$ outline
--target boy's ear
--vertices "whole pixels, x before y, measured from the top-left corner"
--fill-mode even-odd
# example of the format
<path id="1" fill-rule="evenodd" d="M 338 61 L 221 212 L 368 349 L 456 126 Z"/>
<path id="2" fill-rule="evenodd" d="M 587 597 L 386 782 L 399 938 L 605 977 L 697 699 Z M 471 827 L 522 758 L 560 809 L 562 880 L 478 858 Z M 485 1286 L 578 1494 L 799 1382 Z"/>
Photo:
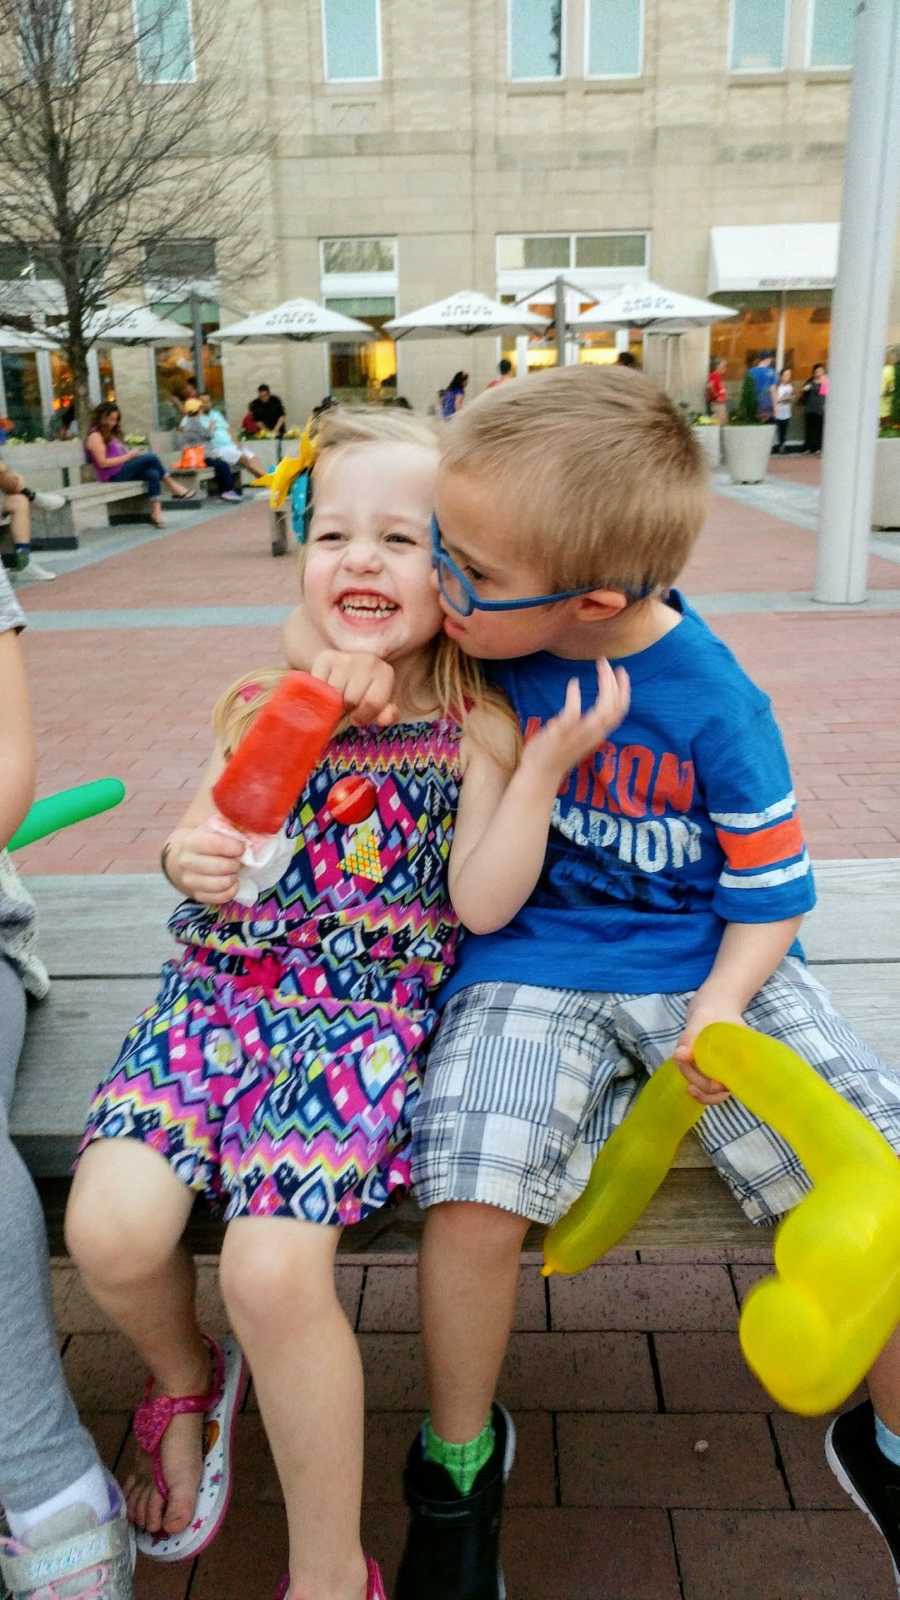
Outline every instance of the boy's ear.
<path id="1" fill-rule="evenodd" d="M 592 591 L 585 595 L 577 597 L 573 602 L 574 612 L 577 621 L 584 623 L 593 623 L 613 619 L 628 605 L 627 597 L 620 591 L 603 589 Z"/>

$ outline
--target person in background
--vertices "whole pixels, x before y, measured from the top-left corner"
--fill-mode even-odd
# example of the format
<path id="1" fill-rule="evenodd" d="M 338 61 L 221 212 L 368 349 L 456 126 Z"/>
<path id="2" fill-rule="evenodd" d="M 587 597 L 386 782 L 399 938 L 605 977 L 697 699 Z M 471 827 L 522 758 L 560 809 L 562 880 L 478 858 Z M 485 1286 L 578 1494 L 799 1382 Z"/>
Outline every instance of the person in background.
<path id="1" fill-rule="evenodd" d="M 174 404 L 183 415 L 189 402 L 198 399 L 199 395 L 198 386 L 196 380 L 193 376 L 189 376 L 184 379 L 180 394 L 172 394 L 171 398 Z"/>
<path id="2" fill-rule="evenodd" d="M 100 1461 L 94 1441 L 81 1425 L 61 1367 L 57 1331 L 53 1323 L 48 1249 L 40 1203 L 29 1174 L 9 1135 L 8 1117 L 25 1030 L 27 996 L 38 1002 L 49 992 L 49 979 L 35 947 L 35 907 L 4 848 L 24 817 L 34 798 L 35 758 L 24 657 L 18 635 L 26 620 L 0 567 L 0 1306 L 0 1500 L 9 1530 L 0 1531 L 0 1593 L 12 1592 L 20 1600 L 52 1596 L 105 1600 L 131 1600 L 133 1559 L 122 1494 Z"/>
<path id="3" fill-rule="evenodd" d="M 615 364 L 621 367 L 640 370 L 640 365 L 636 357 L 629 350 L 623 350 L 618 353 Z"/>
<path id="4" fill-rule="evenodd" d="M 829 388 L 829 382 L 824 364 L 818 363 L 813 367 L 811 375 L 803 387 L 802 395 L 805 417 L 804 442 L 804 451 L 809 454 L 821 455 L 826 401 Z"/>
<path id="5" fill-rule="evenodd" d="M 48 427 L 48 434 L 51 439 L 61 442 L 77 439 L 78 435 L 75 405 L 71 403 L 62 406 L 51 414 Z"/>
<path id="6" fill-rule="evenodd" d="M 213 459 L 209 452 L 212 435 L 212 423 L 210 417 L 205 413 L 203 404 L 199 396 L 185 401 L 185 411 L 177 431 L 178 440 L 186 446 L 199 445 L 204 449 L 204 458 L 213 470 L 219 497 L 231 501 L 238 501 L 241 497 L 235 483 L 235 475 L 231 466 L 223 459 Z"/>
<path id="7" fill-rule="evenodd" d="M 773 413 L 773 392 L 776 381 L 774 366 L 774 358 L 769 354 L 763 354 L 749 371 L 755 387 L 757 400 L 757 413 L 760 420 L 771 421 Z"/>
<path id="8" fill-rule="evenodd" d="M 235 479 L 234 488 L 236 493 L 222 498 L 240 498 L 242 493 L 240 466 L 245 464 L 255 477 L 261 477 L 266 470 L 261 461 L 248 446 L 237 444 L 234 440 L 224 413 L 213 405 L 212 397 L 205 392 L 200 398 L 205 420 L 210 424 L 210 437 L 206 449 L 207 458 L 214 469 L 217 462 L 225 463 L 231 470 Z"/>
<path id="9" fill-rule="evenodd" d="M 456 371 L 445 390 L 440 391 L 440 415 L 445 420 L 449 420 L 464 406 L 465 392 L 469 379 L 469 374 L 462 371 Z"/>
<path id="10" fill-rule="evenodd" d="M 773 412 L 777 435 L 777 441 L 773 453 L 785 453 L 787 434 L 792 414 L 792 408 L 795 392 L 792 380 L 792 372 L 790 367 L 784 367 L 781 372 L 776 383 L 773 398 Z"/>
<path id="11" fill-rule="evenodd" d="M 281 398 L 273 393 L 267 384 L 262 384 L 258 387 L 257 396 L 250 403 L 248 411 L 260 427 L 279 436 L 283 436 L 286 428 L 286 412 Z"/>
<path id="12" fill-rule="evenodd" d="M 13 544 L 13 582 L 51 581 L 58 575 L 33 560 L 31 552 L 31 504 L 46 510 L 60 510 L 65 504 L 65 497 L 60 494 L 33 490 L 27 486 L 22 475 L 9 469 L 0 459 L 0 508 L 8 516 Z"/>
<path id="13" fill-rule="evenodd" d="M 504 358 L 498 363 L 497 376 L 490 381 L 486 387 L 490 389 L 500 386 L 510 380 L 513 376 L 512 362 L 508 359 Z"/>
<path id="14" fill-rule="evenodd" d="M 85 446 L 86 461 L 93 469 L 98 482 L 144 481 L 151 505 L 150 518 L 156 527 L 164 527 L 161 506 L 161 488 L 163 483 L 175 500 L 195 498 L 195 491 L 178 484 L 168 472 L 158 455 L 142 448 L 128 448 L 123 441 L 120 409 L 114 402 L 103 402 L 94 409 Z"/>
<path id="15" fill-rule="evenodd" d="M 711 360 L 705 394 L 707 412 L 718 424 L 724 424 L 727 419 L 727 393 L 725 377 L 727 369 L 727 362 L 725 358 L 720 357 Z"/>

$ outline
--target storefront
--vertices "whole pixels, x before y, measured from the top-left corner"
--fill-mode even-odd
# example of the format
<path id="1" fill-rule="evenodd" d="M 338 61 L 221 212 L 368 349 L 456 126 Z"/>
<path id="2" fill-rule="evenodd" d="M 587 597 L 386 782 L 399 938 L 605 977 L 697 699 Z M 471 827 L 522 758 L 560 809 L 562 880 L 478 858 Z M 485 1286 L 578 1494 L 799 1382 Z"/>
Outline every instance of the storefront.
<path id="1" fill-rule="evenodd" d="M 804 382 L 817 362 L 828 363 L 832 292 L 837 270 L 839 227 L 838 223 L 716 227 L 711 230 L 709 294 L 739 311 L 738 316 L 711 328 L 710 357 L 726 359 L 729 396 L 735 397 L 747 368 L 764 356 L 773 355 L 777 371 L 789 365 L 796 386 Z"/>
<path id="2" fill-rule="evenodd" d="M 500 354 L 511 361 L 515 372 L 533 371 L 556 364 L 556 339 L 552 321 L 556 314 L 554 271 L 565 279 L 566 320 L 570 320 L 627 284 L 644 282 L 649 274 L 649 235 L 644 232 L 610 232 L 594 234 L 500 235 L 497 239 L 497 297 L 503 304 L 522 304 L 535 314 L 551 320 L 547 333 L 535 338 L 504 339 Z M 582 334 L 577 342 L 571 341 L 566 355 L 569 363 L 613 364 L 620 350 L 628 348 L 628 332 L 597 330 Z M 642 352 L 640 330 L 632 330 L 632 351 L 640 361 Z"/>

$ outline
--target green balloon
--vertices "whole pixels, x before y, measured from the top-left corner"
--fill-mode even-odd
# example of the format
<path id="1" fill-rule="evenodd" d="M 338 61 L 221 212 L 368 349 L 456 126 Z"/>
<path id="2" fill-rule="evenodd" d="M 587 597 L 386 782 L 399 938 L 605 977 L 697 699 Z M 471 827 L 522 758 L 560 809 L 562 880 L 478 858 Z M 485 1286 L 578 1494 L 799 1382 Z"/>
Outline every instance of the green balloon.
<path id="1" fill-rule="evenodd" d="M 117 806 L 125 797 L 125 786 L 119 779 L 108 777 L 69 789 L 36 801 L 6 846 L 9 852 L 25 847 L 50 834 Z"/>

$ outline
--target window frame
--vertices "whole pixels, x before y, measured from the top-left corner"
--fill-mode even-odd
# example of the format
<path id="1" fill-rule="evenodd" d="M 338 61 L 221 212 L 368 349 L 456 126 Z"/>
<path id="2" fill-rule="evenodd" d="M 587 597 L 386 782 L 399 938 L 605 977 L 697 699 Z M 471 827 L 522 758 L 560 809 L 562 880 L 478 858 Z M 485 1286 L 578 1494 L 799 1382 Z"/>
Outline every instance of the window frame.
<path id="1" fill-rule="evenodd" d="M 376 235 L 369 233 L 361 235 L 328 235 L 319 237 L 319 271 L 321 285 L 327 280 L 339 277 L 350 278 L 367 278 L 392 276 L 395 280 L 398 275 L 398 238 L 396 234 L 382 234 Z M 389 242 L 393 247 L 393 267 L 386 269 L 373 269 L 369 272 L 329 272 L 326 267 L 325 254 L 326 244 L 352 242 L 357 243 L 378 243 Z"/>
<path id="2" fill-rule="evenodd" d="M 851 43 L 851 59 L 845 63 L 839 63 L 824 65 L 815 64 L 812 59 L 816 8 L 818 0 L 807 0 L 805 55 L 805 67 L 808 72 L 815 73 L 851 72 L 853 67 L 853 49 Z"/>
<path id="3" fill-rule="evenodd" d="M 142 32 L 139 15 L 139 0 L 132 0 L 132 12 L 134 28 L 136 68 L 139 83 L 144 86 L 186 86 L 197 82 L 198 78 L 193 0 L 182 0 L 187 12 L 190 49 L 190 75 L 175 77 L 147 76 L 142 69 L 140 43 Z M 174 4 L 174 0 L 167 0 L 168 5 Z"/>
<path id="4" fill-rule="evenodd" d="M 506 61 L 506 79 L 508 83 L 518 85 L 545 84 L 560 84 L 565 82 L 567 78 L 568 23 L 568 0 L 561 0 L 560 71 L 556 74 L 546 74 L 534 76 L 518 76 L 513 74 L 513 7 L 516 0 L 506 0 L 506 20 L 507 38 Z"/>
<path id="5" fill-rule="evenodd" d="M 765 66 L 738 67 L 734 65 L 735 24 L 738 6 L 742 0 L 730 0 L 727 68 L 729 76 L 741 76 L 782 75 L 788 70 L 789 56 L 791 16 L 791 7 L 795 0 L 783 0 L 784 10 L 783 30 L 781 45 L 781 66 Z"/>
<path id="6" fill-rule="evenodd" d="M 328 0 L 320 0 L 320 15 L 322 35 L 322 52 L 323 80 L 326 85 L 372 84 L 384 81 L 383 28 L 382 0 L 374 0 L 375 16 L 376 74 L 362 77 L 344 77 L 330 76 L 328 68 L 328 25 L 327 14 Z"/>
<path id="7" fill-rule="evenodd" d="M 585 80 L 592 82 L 627 82 L 642 78 L 644 70 L 646 35 L 646 20 L 647 0 L 637 0 L 639 11 L 639 22 L 637 66 L 635 72 L 619 73 L 592 73 L 590 69 L 591 29 L 591 16 L 593 0 L 584 0 L 584 58 L 583 67 Z"/>

